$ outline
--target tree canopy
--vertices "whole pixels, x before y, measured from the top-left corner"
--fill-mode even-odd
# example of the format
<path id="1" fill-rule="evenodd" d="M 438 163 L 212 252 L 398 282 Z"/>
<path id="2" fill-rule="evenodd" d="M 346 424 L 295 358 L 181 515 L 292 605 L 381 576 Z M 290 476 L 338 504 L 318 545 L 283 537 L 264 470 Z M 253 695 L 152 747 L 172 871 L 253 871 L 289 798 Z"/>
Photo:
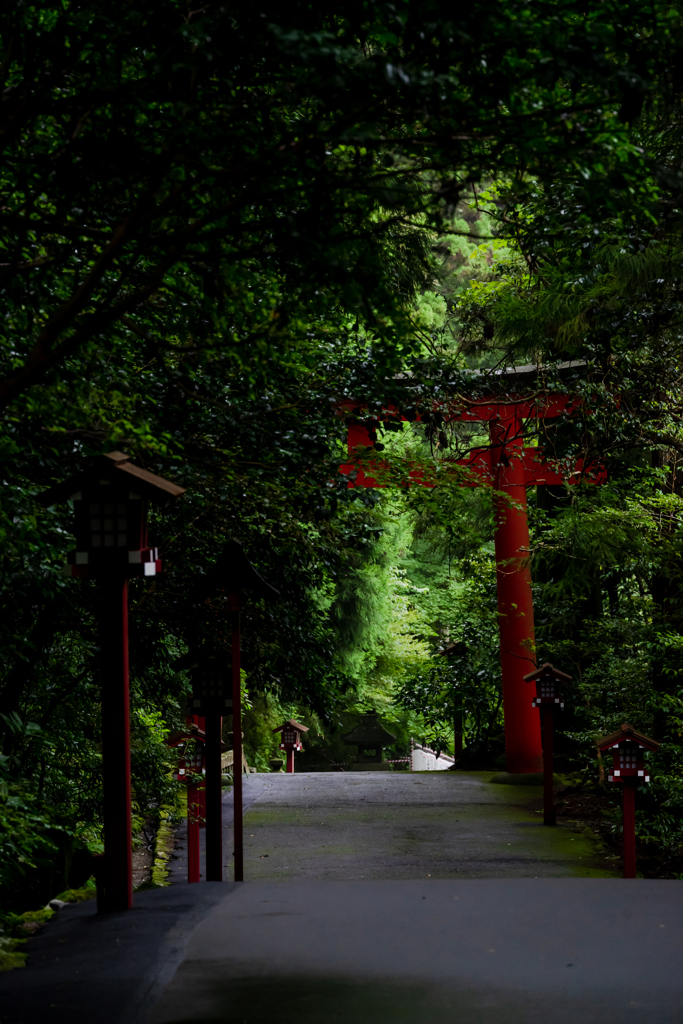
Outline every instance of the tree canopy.
<path id="1" fill-rule="evenodd" d="M 586 414 L 555 424 L 541 441 L 568 459 L 584 452 L 608 460 L 610 484 L 531 494 L 539 647 L 578 680 L 563 751 L 569 768 L 593 770 L 593 735 L 624 715 L 665 741 L 642 832 L 670 850 L 682 839 L 673 819 L 680 805 L 680 372 L 680 11 L 658 2 L 475 2 L 455 13 L 432 1 L 208 5 L 196 10 L 177 0 L 13 5 L 0 13 L 3 163 L 0 172 L 0 336 L 2 607 L 3 664 L 0 668 L 0 893 L 53 895 L 76 844 L 97 848 L 100 836 L 101 779 L 95 585 L 64 578 L 59 569 L 72 542 L 70 507 L 41 508 L 35 496 L 100 452 L 121 447 L 142 465 L 187 487 L 186 497 L 153 517 L 166 572 L 130 587 L 134 788 L 139 815 L 156 814 L 173 793 L 164 735 L 182 721 L 187 680 L 172 664 L 191 644 L 221 637 L 221 619 L 192 601 L 192 589 L 231 535 L 240 539 L 258 570 L 285 595 L 276 609 L 252 601 L 244 625 L 248 756 L 264 770 L 274 749 L 269 727 L 294 714 L 307 722 L 310 763 L 345 759 L 338 732 L 356 711 L 374 706 L 390 719 L 401 751 L 412 733 L 448 747 L 455 717 L 461 719 L 470 762 L 492 766 L 501 751 L 490 496 L 441 473 L 435 489 L 398 487 L 406 458 L 432 468 L 485 438 L 460 422 L 415 421 L 416 404 L 477 388 L 500 365 L 578 360 Z M 391 478 L 383 490 L 351 488 L 341 473 L 351 406 L 374 419 Z M 388 399 L 406 416 L 406 423 L 381 421 Z M 436 654 L 446 642 L 463 644 L 455 660 Z"/>

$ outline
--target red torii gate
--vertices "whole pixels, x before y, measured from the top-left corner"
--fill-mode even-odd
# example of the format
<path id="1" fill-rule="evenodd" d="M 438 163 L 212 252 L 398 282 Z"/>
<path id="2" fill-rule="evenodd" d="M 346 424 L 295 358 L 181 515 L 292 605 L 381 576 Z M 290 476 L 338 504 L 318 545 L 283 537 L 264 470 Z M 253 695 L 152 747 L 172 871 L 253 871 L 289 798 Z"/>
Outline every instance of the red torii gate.
<path id="1" fill-rule="evenodd" d="M 507 769 L 509 773 L 533 773 L 543 771 L 540 720 L 523 677 L 536 665 L 534 620 L 530 570 L 528 560 L 530 548 L 527 512 L 526 487 L 540 484 L 555 485 L 584 479 L 596 484 L 604 482 L 607 473 L 601 464 L 585 466 L 581 459 L 571 468 L 544 457 L 542 447 L 524 447 L 523 424 L 530 419 L 554 419 L 575 411 L 581 404 L 570 396 L 556 393 L 542 393 L 527 397 L 509 397 L 501 401 L 493 399 L 460 399 L 432 405 L 443 410 L 444 419 L 489 422 L 490 446 L 472 449 L 468 457 L 450 463 L 467 469 L 462 482 L 464 486 L 492 486 L 495 490 L 495 548 Z M 372 422 L 357 420 L 348 425 L 348 455 L 357 457 L 358 447 L 373 447 Z M 357 463 L 351 462 L 339 467 L 342 474 L 356 474 L 349 486 L 382 486 L 376 478 L 368 476 Z M 420 470 L 411 470 L 406 481 L 434 486 Z M 536 374 L 536 367 L 519 367 L 514 375 L 519 381 Z M 408 418 L 398 415 L 395 407 L 388 406 L 377 419 Z M 362 405 L 344 401 L 343 406 L 347 412 L 362 409 Z"/>

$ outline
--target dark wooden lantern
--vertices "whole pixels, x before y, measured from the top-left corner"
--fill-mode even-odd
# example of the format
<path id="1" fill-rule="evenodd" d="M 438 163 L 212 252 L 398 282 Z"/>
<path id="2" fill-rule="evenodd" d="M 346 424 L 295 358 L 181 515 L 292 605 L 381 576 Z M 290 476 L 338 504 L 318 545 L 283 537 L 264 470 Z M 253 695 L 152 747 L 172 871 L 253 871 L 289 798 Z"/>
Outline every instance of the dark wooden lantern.
<path id="1" fill-rule="evenodd" d="M 539 668 L 523 676 L 525 682 L 535 683 L 536 695 L 532 701 L 532 707 L 539 709 L 541 722 L 543 757 L 544 813 L 543 824 L 549 826 L 554 826 L 556 822 L 556 811 L 554 799 L 553 750 L 554 712 L 556 708 L 564 709 L 562 687 L 571 682 L 571 676 L 546 662 Z"/>
<path id="2" fill-rule="evenodd" d="M 173 775 L 174 780 L 187 786 L 187 830 L 186 835 L 187 847 L 188 883 L 196 883 L 200 881 L 200 828 L 204 825 L 206 816 L 205 789 L 206 761 L 206 734 L 202 725 L 203 719 L 196 721 L 188 717 L 185 729 L 170 736 L 166 741 L 168 746 L 175 749 L 179 754 L 176 769 Z"/>
<path id="3" fill-rule="evenodd" d="M 76 550 L 68 553 L 64 570 L 67 575 L 82 577 L 110 575 L 119 578 L 128 578 L 139 575 L 153 576 L 162 569 L 157 549 L 148 544 L 148 504 L 150 500 L 161 506 L 185 493 L 184 488 L 134 465 L 124 453 L 114 451 L 95 458 L 91 466 L 81 473 L 54 487 L 39 497 L 46 506 L 70 499 L 74 506 L 74 531 L 76 538 Z"/>
<path id="4" fill-rule="evenodd" d="M 231 657 L 229 650 L 206 646 L 195 650 L 174 662 L 176 668 L 189 670 L 192 684 L 192 694 L 188 699 L 187 714 L 204 717 L 216 713 L 221 716 L 232 713 L 233 703 L 233 687 Z"/>
<path id="5" fill-rule="evenodd" d="M 94 578 L 98 583 L 102 726 L 104 855 L 97 877 L 98 911 L 107 912 L 129 909 L 132 905 L 131 806 L 128 635 L 128 579 L 135 576 L 154 576 L 162 569 L 157 549 L 149 545 L 147 523 L 148 501 L 163 505 L 183 494 L 184 488 L 134 465 L 124 453 L 115 451 L 95 457 L 83 471 L 39 496 L 39 501 L 48 506 L 69 500 L 73 501 L 76 550 L 68 553 L 64 571 L 70 576 Z"/>
<path id="6" fill-rule="evenodd" d="M 609 782 L 622 784 L 623 838 L 623 878 L 636 878 L 635 807 L 635 793 L 639 781 L 648 782 L 644 758 L 645 752 L 659 750 L 660 743 L 634 729 L 629 723 L 623 723 L 619 730 L 598 740 L 596 745 L 601 753 L 612 752 L 613 766 L 608 775 Z"/>
<path id="7" fill-rule="evenodd" d="M 280 749 L 286 751 L 286 766 L 285 770 L 286 774 L 290 774 L 294 773 L 294 752 L 303 750 L 301 739 L 302 733 L 309 731 L 307 727 L 293 719 L 290 719 L 277 728 L 273 729 L 274 733 L 280 732 Z"/>
<path id="8" fill-rule="evenodd" d="M 176 770 L 173 774 L 174 781 L 193 784 L 193 778 L 204 773 L 205 769 L 205 731 L 196 726 L 182 732 L 171 735 L 167 741 L 168 746 L 175 749 L 178 753 L 178 761 Z"/>
<path id="9" fill-rule="evenodd" d="M 598 749 L 603 753 L 611 751 L 613 758 L 613 765 L 608 774 L 608 781 L 618 783 L 630 779 L 641 780 L 649 783 L 650 777 L 646 773 L 646 767 L 644 758 L 647 751 L 655 751 L 659 749 L 660 744 L 656 741 L 634 729 L 631 725 L 625 723 L 615 732 L 597 741 Z"/>
<path id="10" fill-rule="evenodd" d="M 304 726 L 292 718 L 276 728 L 272 732 L 281 732 L 280 749 L 302 751 L 301 737 L 303 733 L 309 731 L 308 727 Z"/>
<path id="11" fill-rule="evenodd" d="M 571 682 L 571 676 L 556 668 L 549 663 L 544 663 L 540 668 L 523 676 L 526 682 L 534 682 L 536 687 L 536 695 L 532 701 L 532 707 L 541 707 L 545 705 L 559 706 L 563 710 L 564 704 L 563 686 Z"/>
<path id="12" fill-rule="evenodd" d="M 206 797 L 206 881 L 221 881 L 223 876 L 221 763 L 220 759 L 222 716 L 232 711 L 234 752 L 233 789 L 234 881 L 243 881 L 243 832 L 242 759 L 241 676 L 241 643 L 240 610 L 245 592 L 270 601 L 279 597 L 279 592 L 265 581 L 250 562 L 240 543 L 233 538 L 225 546 L 213 568 L 196 583 L 191 594 L 196 601 L 209 601 L 214 611 L 223 608 L 230 618 L 231 648 L 198 661 L 193 671 L 193 691 L 190 713 L 204 715 L 207 741 Z"/>

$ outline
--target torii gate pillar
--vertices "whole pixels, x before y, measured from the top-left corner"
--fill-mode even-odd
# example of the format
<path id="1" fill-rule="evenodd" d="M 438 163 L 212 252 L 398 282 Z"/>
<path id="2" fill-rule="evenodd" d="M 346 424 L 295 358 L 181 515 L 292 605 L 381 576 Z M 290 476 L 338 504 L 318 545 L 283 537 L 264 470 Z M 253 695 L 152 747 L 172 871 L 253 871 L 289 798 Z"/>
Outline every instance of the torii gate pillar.
<path id="1" fill-rule="evenodd" d="M 540 717 L 530 701 L 524 675 L 535 667 L 535 632 L 530 569 L 528 563 L 530 544 L 527 515 L 526 478 L 520 425 L 513 406 L 508 419 L 498 418 L 490 422 L 491 460 L 496 496 L 494 502 L 496 528 L 494 538 L 497 569 L 497 590 L 507 769 L 508 773 L 527 773 L 543 771 Z"/>

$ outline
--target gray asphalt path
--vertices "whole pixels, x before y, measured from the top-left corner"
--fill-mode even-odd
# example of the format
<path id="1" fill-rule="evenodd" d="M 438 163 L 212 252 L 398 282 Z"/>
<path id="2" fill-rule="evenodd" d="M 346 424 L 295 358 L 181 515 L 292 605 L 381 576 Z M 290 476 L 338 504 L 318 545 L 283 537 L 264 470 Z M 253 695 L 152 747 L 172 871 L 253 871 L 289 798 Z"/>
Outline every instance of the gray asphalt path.
<path id="1" fill-rule="evenodd" d="M 556 877 L 614 877 L 618 866 L 613 852 L 602 848 L 572 822 L 552 828 L 542 826 L 542 787 L 491 784 L 492 773 L 443 772 L 398 772 L 278 774 L 250 776 L 246 782 L 245 797 L 251 804 L 245 816 L 245 880 L 310 880 Z"/>
<path id="2" fill-rule="evenodd" d="M 168 882 L 172 885 L 187 885 L 187 824 L 184 818 L 175 833 L 174 849 L 168 865 Z M 233 863 L 232 859 L 234 827 L 234 798 L 232 790 L 225 788 L 222 795 L 222 815 L 223 833 L 224 879 L 231 880 L 233 876 Z M 242 803 L 244 812 L 262 795 L 264 784 L 263 780 L 270 776 L 245 775 L 243 781 L 243 798 Z M 204 879 L 206 836 L 204 828 L 199 831 L 200 841 L 200 880 Z"/>
<path id="3" fill-rule="evenodd" d="M 472 880 L 277 882 L 241 883 L 209 912 L 190 939 L 182 964 L 148 1017 L 148 1024 L 183 1024 L 191 1022 L 238 1024 L 403 1024 L 439 1020 L 477 1024 L 677 1024 L 683 1020 L 683 884 L 673 881 L 629 881 L 613 879 L 480 879 Z"/>
<path id="4" fill-rule="evenodd" d="M 541 795 L 536 787 L 494 786 L 484 774 L 321 773 L 314 775 L 256 775 L 245 779 L 245 883 L 184 883 L 183 842 L 179 841 L 173 886 L 136 894 L 133 912 L 96 916 L 94 903 L 67 908 L 24 947 L 29 955 L 27 969 L 0 976 L 0 1024 L 173 1024 L 220 1021 L 230 1024 L 413 1024 L 438 1018 L 458 1024 L 641 1024 L 683 1024 L 683 882 L 614 879 L 614 865 L 589 837 L 569 826 L 553 829 L 538 825 Z M 225 807 L 226 880 L 231 877 L 230 808 Z"/>
<path id="5" fill-rule="evenodd" d="M 234 883 L 206 883 L 143 891 L 135 894 L 133 909 L 125 913 L 96 914 L 95 900 L 67 907 L 59 912 L 40 933 L 28 940 L 23 949 L 28 955 L 26 968 L 0 974 L 0 1024 L 141 1024 L 146 1019 L 149 1008 L 183 961 L 188 941 L 205 914 L 225 895 L 234 888 Z"/>

